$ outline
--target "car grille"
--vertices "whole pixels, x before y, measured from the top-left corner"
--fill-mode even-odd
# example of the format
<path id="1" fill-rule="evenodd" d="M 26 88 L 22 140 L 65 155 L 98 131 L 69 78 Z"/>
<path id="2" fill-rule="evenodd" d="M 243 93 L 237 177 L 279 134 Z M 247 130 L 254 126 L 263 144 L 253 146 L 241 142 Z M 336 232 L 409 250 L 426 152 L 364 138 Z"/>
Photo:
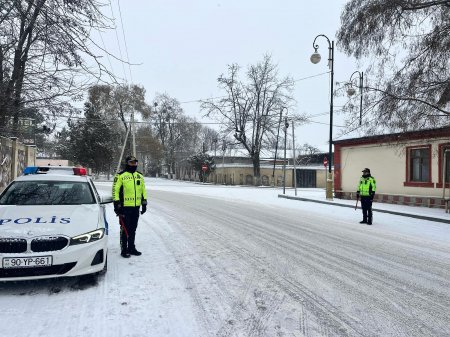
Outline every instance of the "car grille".
<path id="1" fill-rule="evenodd" d="M 45 252 L 62 250 L 63 248 L 67 247 L 69 243 L 69 239 L 65 237 L 59 236 L 46 236 L 32 239 L 30 243 L 30 252 Z M 0 238 L 0 253 L 23 253 L 27 252 L 28 243 L 26 239 L 18 238 Z"/>
<path id="2" fill-rule="evenodd" d="M 73 262 L 60 265 L 55 265 L 47 267 L 22 268 L 6 269 L 0 269 L 0 278 L 25 277 L 39 276 L 56 275 L 62 275 L 70 271 L 76 264 L 76 262 Z"/>
<path id="3" fill-rule="evenodd" d="M 27 242 L 25 239 L 13 238 L 0 238 L 0 253 L 23 253 L 27 251 Z"/>
<path id="4" fill-rule="evenodd" d="M 60 250 L 64 248 L 68 245 L 69 241 L 67 238 L 63 237 L 39 237 L 41 238 L 36 238 L 31 241 L 31 245 L 30 247 L 32 252 L 39 252 L 56 251 Z"/>

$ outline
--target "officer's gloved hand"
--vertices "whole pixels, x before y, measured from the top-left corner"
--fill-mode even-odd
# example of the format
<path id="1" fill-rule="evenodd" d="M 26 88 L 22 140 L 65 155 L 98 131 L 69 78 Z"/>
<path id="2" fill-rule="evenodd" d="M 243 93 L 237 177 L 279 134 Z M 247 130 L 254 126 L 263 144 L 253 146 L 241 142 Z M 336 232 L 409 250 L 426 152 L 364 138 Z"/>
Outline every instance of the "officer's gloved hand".
<path id="1" fill-rule="evenodd" d="M 114 211 L 117 216 L 121 215 L 122 211 L 122 209 L 121 205 L 119 201 L 114 201 Z"/>
<path id="2" fill-rule="evenodd" d="M 147 206 L 148 205 L 144 204 L 142 206 L 141 214 L 144 214 L 147 210 Z"/>
<path id="3" fill-rule="evenodd" d="M 357 198 L 361 197 L 360 196 L 360 192 L 358 190 L 356 193 Z"/>
<path id="4" fill-rule="evenodd" d="M 373 200 L 374 198 L 375 193 L 373 192 L 371 193 L 370 194 L 370 199 Z"/>
<path id="5" fill-rule="evenodd" d="M 144 199 L 142 203 L 142 207 L 141 214 L 144 214 L 147 210 L 147 201 Z"/>

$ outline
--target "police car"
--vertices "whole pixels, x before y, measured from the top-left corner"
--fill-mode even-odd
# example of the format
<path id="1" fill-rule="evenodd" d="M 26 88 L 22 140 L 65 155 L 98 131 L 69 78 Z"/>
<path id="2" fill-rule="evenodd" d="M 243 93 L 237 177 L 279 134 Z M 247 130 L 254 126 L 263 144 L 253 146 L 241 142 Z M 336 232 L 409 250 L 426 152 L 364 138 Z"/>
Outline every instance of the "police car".
<path id="1" fill-rule="evenodd" d="M 14 180 L 0 195 L 0 281 L 12 281 L 83 275 L 104 272 L 107 266 L 107 248 L 108 226 L 105 213 L 105 204 L 111 202 L 113 198 L 99 195 L 85 168 L 52 166 L 48 167 L 26 167 L 23 175 Z"/>

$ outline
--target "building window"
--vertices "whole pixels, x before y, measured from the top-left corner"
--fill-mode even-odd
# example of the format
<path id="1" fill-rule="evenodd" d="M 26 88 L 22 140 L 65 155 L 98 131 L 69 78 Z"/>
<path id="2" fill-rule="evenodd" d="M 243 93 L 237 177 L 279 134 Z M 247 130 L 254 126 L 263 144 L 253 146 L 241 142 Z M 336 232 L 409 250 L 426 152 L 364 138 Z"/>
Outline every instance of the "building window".
<path id="1" fill-rule="evenodd" d="M 410 149 L 410 181 L 415 182 L 428 182 L 430 175 L 430 164 L 429 160 L 430 156 L 430 148 L 419 148 L 417 149 Z"/>
<path id="2" fill-rule="evenodd" d="M 442 152 L 443 160 L 445 160 L 445 164 L 444 164 L 446 169 L 445 180 L 446 183 L 448 184 L 450 181 L 450 146 L 447 146 L 446 148 L 445 146 Z M 445 150 L 447 150 L 445 155 Z"/>
<path id="3" fill-rule="evenodd" d="M 439 159 L 438 164 L 439 168 L 438 170 L 439 174 L 438 181 L 439 181 L 436 187 L 441 188 L 443 187 L 443 182 L 444 176 L 443 171 L 445 168 L 445 183 L 446 187 L 450 187 L 450 144 L 446 143 L 448 144 L 440 144 L 439 147 Z"/>
<path id="4" fill-rule="evenodd" d="M 426 146 L 407 147 L 406 156 L 406 181 L 404 184 L 405 186 L 418 187 L 435 187 L 431 180 L 431 144 Z"/>

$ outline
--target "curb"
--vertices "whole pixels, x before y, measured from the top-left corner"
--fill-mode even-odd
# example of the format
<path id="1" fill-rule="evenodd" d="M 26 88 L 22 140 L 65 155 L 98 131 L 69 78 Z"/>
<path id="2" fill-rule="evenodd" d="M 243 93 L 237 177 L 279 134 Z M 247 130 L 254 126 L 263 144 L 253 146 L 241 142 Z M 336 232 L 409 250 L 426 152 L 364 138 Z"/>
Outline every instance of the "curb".
<path id="1" fill-rule="evenodd" d="M 424 220 L 445 223 L 450 224 L 450 220 L 445 219 L 419 215 L 394 211 L 385 210 L 374 208 L 373 207 L 373 211 L 384 213 L 414 218 Z M 288 199 L 301 201 L 312 202 L 318 203 L 349 208 L 354 208 L 354 206 L 350 205 L 341 204 L 324 201 L 305 198 L 288 196 L 280 194 L 279 193 L 278 197 Z"/>

